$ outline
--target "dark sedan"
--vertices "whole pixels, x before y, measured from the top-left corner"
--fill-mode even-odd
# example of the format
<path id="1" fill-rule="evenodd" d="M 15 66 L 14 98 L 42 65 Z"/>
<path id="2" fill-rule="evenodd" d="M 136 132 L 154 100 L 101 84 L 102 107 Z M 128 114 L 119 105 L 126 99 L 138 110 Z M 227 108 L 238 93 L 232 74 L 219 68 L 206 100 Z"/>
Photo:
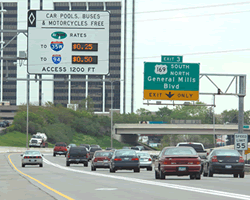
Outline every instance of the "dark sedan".
<path id="1" fill-rule="evenodd" d="M 124 170 L 122 169 L 129 170 L 134 170 L 134 172 L 140 172 L 140 164 L 139 159 L 135 151 L 133 150 L 121 149 L 123 150 L 116 150 L 113 155 L 110 162 L 110 172 L 113 173 L 117 171 L 118 170 Z"/>
<path id="2" fill-rule="evenodd" d="M 235 178 L 241 177 L 239 178 L 244 178 L 244 160 L 243 158 L 237 150 L 221 149 L 215 149 L 208 155 L 207 159 L 204 163 L 204 167 L 203 176 L 206 176 L 213 177 L 213 174 L 233 174 Z"/>
<path id="3" fill-rule="evenodd" d="M 78 146 L 83 146 L 87 148 L 88 151 L 90 149 L 90 145 L 88 144 L 81 144 Z"/>
<path id="4" fill-rule="evenodd" d="M 190 175 L 190 179 L 200 179 L 201 177 L 200 171 L 201 169 L 201 161 L 198 155 L 195 150 L 191 147 L 165 147 L 160 153 L 156 160 L 155 161 L 155 178 L 158 179 L 165 179 L 165 175 L 186 176 Z"/>

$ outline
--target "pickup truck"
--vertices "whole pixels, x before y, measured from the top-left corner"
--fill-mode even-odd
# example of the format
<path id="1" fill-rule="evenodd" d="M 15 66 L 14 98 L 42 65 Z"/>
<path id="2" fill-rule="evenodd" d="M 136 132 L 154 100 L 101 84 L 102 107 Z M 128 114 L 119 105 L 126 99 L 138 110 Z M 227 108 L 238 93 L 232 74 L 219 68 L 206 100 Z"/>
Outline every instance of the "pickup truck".
<path id="1" fill-rule="evenodd" d="M 178 143 L 176 146 L 176 147 L 183 146 L 193 147 L 201 159 L 201 174 L 203 170 L 203 164 L 206 159 L 207 155 L 209 154 L 205 149 L 202 143 L 186 142 L 181 142 L 183 143 Z"/>
<path id="2" fill-rule="evenodd" d="M 54 147 L 53 154 L 54 158 L 57 154 L 61 155 L 65 155 L 66 158 L 67 150 L 68 152 L 66 143 L 62 142 L 58 142 L 60 143 L 56 143 Z"/>

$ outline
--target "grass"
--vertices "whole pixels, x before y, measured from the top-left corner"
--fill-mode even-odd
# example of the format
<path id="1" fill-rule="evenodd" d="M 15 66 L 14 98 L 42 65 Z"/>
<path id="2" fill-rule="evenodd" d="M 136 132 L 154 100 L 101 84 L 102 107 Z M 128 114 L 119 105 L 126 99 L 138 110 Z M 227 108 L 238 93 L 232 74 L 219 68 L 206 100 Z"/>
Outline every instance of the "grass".
<path id="1" fill-rule="evenodd" d="M 99 144 L 102 149 L 106 149 L 106 147 L 111 147 L 111 141 L 109 136 L 96 137 L 82 134 L 78 133 L 73 137 L 73 141 L 70 143 L 73 143 L 77 145 L 84 144 Z M 113 140 L 113 148 L 119 149 L 123 147 L 124 146 L 133 146 L 128 144 L 122 143 L 114 139 Z"/>
<path id="2" fill-rule="evenodd" d="M 101 148 L 105 149 L 106 147 L 110 147 L 111 145 L 110 138 L 109 136 L 95 137 L 78 133 L 73 137 L 73 141 L 70 143 L 73 143 L 77 145 L 84 144 L 97 144 L 101 146 Z M 16 132 L 12 132 L 2 135 L 0 135 L 0 146 L 20 147 L 26 147 L 26 134 L 24 133 L 19 132 L 15 131 Z M 113 139 L 113 148 L 119 149 L 123 147 L 124 146 L 132 146 L 127 144 L 116 141 L 118 140 Z M 54 146 L 54 144 L 48 143 L 48 147 L 51 148 L 55 147 Z M 30 141 L 31 137 L 29 134 L 29 139 Z"/>
<path id="3" fill-rule="evenodd" d="M 0 146 L 4 146 L 17 147 L 26 147 L 26 134 L 20 132 L 14 131 L 15 132 L 11 132 L 3 135 L 0 135 Z M 50 147 L 53 147 L 54 145 L 50 143 L 48 143 L 49 148 Z M 29 139 L 30 141 L 31 137 L 29 134 Z"/>

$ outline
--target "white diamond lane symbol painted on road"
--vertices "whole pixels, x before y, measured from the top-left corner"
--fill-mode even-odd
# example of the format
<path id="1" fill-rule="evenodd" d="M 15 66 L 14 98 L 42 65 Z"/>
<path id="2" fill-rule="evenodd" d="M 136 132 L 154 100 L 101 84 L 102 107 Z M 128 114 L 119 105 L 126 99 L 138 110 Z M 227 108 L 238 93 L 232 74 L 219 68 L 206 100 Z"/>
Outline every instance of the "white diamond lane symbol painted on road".
<path id="1" fill-rule="evenodd" d="M 117 190 L 117 188 L 96 188 L 98 189 L 94 189 L 97 190 Z"/>
<path id="2" fill-rule="evenodd" d="M 31 13 L 29 17 L 29 20 L 32 26 L 33 22 L 34 24 L 35 18 L 35 17 L 33 13 Z"/>

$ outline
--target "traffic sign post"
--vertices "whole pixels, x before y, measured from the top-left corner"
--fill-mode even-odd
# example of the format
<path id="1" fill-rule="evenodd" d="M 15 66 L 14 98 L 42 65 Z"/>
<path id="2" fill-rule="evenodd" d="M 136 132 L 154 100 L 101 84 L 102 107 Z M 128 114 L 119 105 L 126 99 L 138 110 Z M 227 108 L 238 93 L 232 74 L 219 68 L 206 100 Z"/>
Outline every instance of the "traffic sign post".
<path id="1" fill-rule="evenodd" d="M 55 11 L 53 10 L 43 11 L 29 10 L 28 15 L 28 73 L 33 74 L 74 74 L 97 75 L 105 75 L 109 73 L 109 36 L 110 14 L 108 11 Z"/>
<path id="2" fill-rule="evenodd" d="M 144 100 L 186 100 L 195 101 L 199 100 L 199 75 L 200 63 L 181 63 L 171 62 L 167 63 L 157 62 L 144 62 Z"/>
<path id="3" fill-rule="evenodd" d="M 173 55 L 174 56 L 170 55 L 162 55 L 161 58 L 161 62 L 183 62 L 183 56 L 179 56 Z"/>
<path id="4" fill-rule="evenodd" d="M 234 149 L 237 150 L 248 150 L 248 134 L 240 133 L 235 133 L 234 136 L 235 143 L 234 144 Z"/>

